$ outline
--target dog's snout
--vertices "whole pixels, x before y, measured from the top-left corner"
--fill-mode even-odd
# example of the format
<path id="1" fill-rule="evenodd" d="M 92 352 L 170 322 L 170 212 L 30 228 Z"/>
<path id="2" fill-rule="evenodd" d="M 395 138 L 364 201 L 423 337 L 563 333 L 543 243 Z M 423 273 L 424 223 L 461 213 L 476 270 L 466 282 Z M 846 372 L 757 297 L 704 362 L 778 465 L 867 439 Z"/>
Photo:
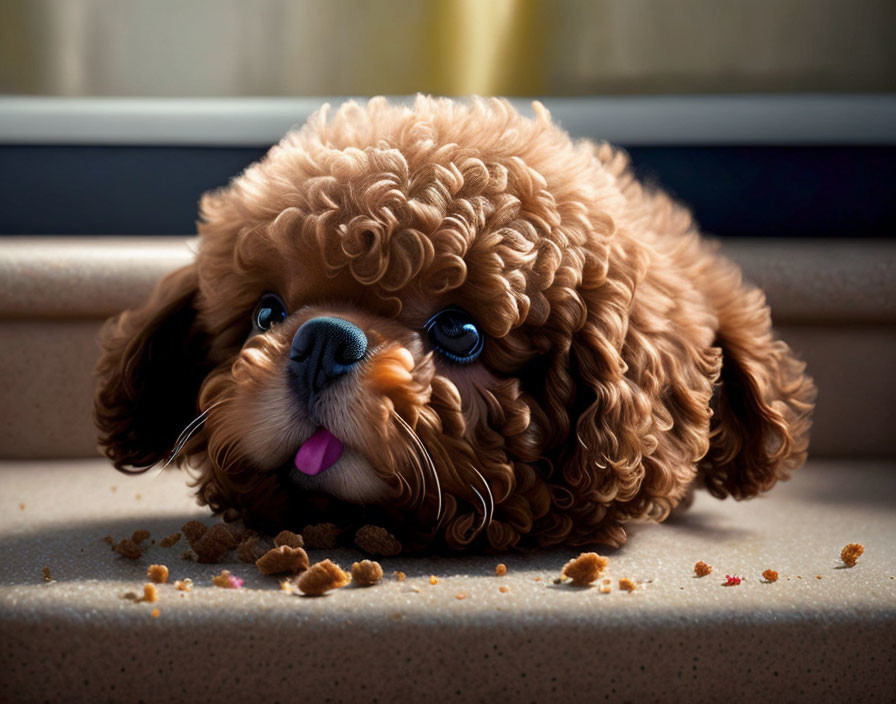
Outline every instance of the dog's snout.
<path id="1" fill-rule="evenodd" d="M 364 358 L 368 344 L 367 338 L 362 330 L 347 320 L 333 317 L 318 317 L 305 322 L 294 335 L 290 351 L 290 370 L 299 385 L 302 395 L 308 400 L 338 378 L 346 374 Z"/>

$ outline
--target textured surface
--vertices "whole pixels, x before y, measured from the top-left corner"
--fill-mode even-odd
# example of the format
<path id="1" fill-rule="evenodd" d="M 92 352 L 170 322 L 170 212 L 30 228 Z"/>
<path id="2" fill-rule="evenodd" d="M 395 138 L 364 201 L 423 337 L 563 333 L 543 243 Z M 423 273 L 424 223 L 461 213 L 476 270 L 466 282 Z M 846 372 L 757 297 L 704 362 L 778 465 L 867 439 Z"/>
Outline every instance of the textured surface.
<path id="1" fill-rule="evenodd" d="M 812 463 L 764 499 L 744 503 L 718 502 L 701 493 L 689 513 L 667 524 L 634 526 L 626 547 L 608 552 L 612 593 L 551 583 L 573 551 L 557 550 L 529 555 L 382 559 L 386 581 L 367 590 L 348 587 L 321 598 L 302 598 L 279 591 L 277 578 L 260 576 L 250 564 L 198 565 L 181 559 L 184 541 L 169 549 L 154 544 L 140 560 L 130 562 L 111 553 L 102 536 L 121 538 L 145 527 L 157 541 L 191 518 L 213 520 L 191 502 L 182 475 L 126 477 L 97 460 L 0 464 L 0 697 L 30 702 L 65 695 L 72 700 L 245 699 L 335 701 L 435 700 L 436 690 L 464 701 L 671 701 L 811 701 L 885 701 L 896 689 L 896 529 L 894 464 Z M 186 596 L 162 584 L 158 604 L 135 604 L 120 597 L 127 591 L 142 591 L 146 566 L 156 561 L 169 565 L 172 580 L 191 577 L 197 586 Z M 209 581 L 224 566 L 247 581 L 244 590 L 215 589 Z M 841 567 L 839 549 L 856 540 L 867 550 L 852 570 Z M 329 557 L 346 568 L 361 555 L 349 550 L 315 551 L 312 560 Z M 698 580 L 692 573 L 698 559 L 713 565 L 714 573 Z M 617 580 L 626 576 L 640 582 L 633 594 L 618 591 Z M 781 573 L 777 583 L 764 584 L 759 574 L 768 567 Z M 746 578 L 740 586 L 722 587 L 726 572 Z M 44 584 L 40 569 L 46 564 L 56 581 Z M 504 578 L 493 575 L 499 560 L 510 568 Z M 405 583 L 393 580 L 394 569 L 408 573 Z"/>

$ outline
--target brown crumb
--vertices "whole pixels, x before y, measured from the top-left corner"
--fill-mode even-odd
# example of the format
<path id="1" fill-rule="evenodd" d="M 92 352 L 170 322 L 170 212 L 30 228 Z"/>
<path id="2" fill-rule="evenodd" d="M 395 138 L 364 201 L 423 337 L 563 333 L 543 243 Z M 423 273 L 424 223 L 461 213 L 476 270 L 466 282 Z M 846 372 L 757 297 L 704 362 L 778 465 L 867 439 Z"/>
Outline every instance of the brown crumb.
<path id="1" fill-rule="evenodd" d="M 499 591 L 502 593 L 508 593 L 509 589 L 507 586 L 503 585 L 499 586 Z"/>
<path id="2" fill-rule="evenodd" d="M 612 592 L 612 586 L 609 581 L 605 580 L 599 587 L 600 593 L 606 594 Z"/>
<path id="3" fill-rule="evenodd" d="M 199 563 L 217 563 L 228 552 L 237 547 L 237 542 L 232 533 L 226 525 L 219 523 L 207 529 L 197 541 L 190 541 L 192 549 L 196 552 Z"/>
<path id="4" fill-rule="evenodd" d="M 561 573 L 564 576 L 569 578 L 574 586 L 587 586 L 594 582 L 599 576 L 602 571 L 608 566 L 610 560 L 593 552 L 582 553 L 577 557 L 567 562 L 564 566 Z"/>
<path id="5" fill-rule="evenodd" d="M 254 563 L 262 574 L 268 575 L 281 574 L 296 574 L 307 569 L 309 565 L 309 559 L 305 550 L 300 547 L 291 547 L 287 545 L 282 545 L 268 551 Z"/>
<path id="6" fill-rule="evenodd" d="M 163 538 L 159 542 L 160 546 L 166 548 L 171 547 L 177 543 L 181 537 L 181 532 L 177 532 Z"/>
<path id="7" fill-rule="evenodd" d="M 541 576 L 537 576 L 535 577 L 534 577 L 533 581 L 538 582 L 542 581 L 542 577 Z"/>
<path id="8" fill-rule="evenodd" d="M 464 593 L 458 593 L 454 595 L 457 600 L 462 600 L 466 598 L 468 596 Z"/>
<path id="9" fill-rule="evenodd" d="M 623 578 L 619 580 L 619 589 L 626 591 L 630 593 L 636 590 L 637 586 L 633 580 L 629 578 Z"/>
<path id="10" fill-rule="evenodd" d="M 821 580 L 823 578 L 822 575 L 816 575 L 816 579 Z"/>
<path id="11" fill-rule="evenodd" d="M 258 536 L 253 535 L 246 538 L 237 546 L 237 557 L 240 561 L 254 564 L 270 550 L 269 545 Z"/>
<path id="12" fill-rule="evenodd" d="M 495 576 L 503 576 L 507 574 L 507 566 L 503 563 L 499 563 L 495 568 Z"/>
<path id="13" fill-rule="evenodd" d="M 390 619 L 394 621 L 398 621 L 402 619 L 403 618 L 403 614 L 399 612 L 393 612 L 391 613 L 390 614 Z"/>
<path id="14" fill-rule="evenodd" d="M 191 520 L 182 526 L 181 530 L 186 539 L 191 545 L 196 542 L 206 533 L 208 529 L 206 525 L 196 520 Z"/>
<path id="15" fill-rule="evenodd" d="M 147 576 L 153 583 L 166 583 L 168 579 L 169 573 L 167 566 L 159 564 L 151 564 L 147 570 Z"/>
<path id="16" fill-rule="evenodd" d="M 114 545 L 114 540 L 111 535 L 106 535 L 102 540 L 111 546 Z"/>
<path id="17" fill-rule="evenodd" d="M 135 499 L 137 500 L 141 500 L 142 498 L 142 494 L 140 493 L 136 493 L 135 495 Z"/>
<path id="18" fill-rule="evenodd" d="M 282 530 L 274 539 L 274 546 L 279 547 L 285 545 L 294 548 L 300 548 L 304 547 L 304 542 L 302 536 L 291 531 L 287 530 Z"/>
<path id="19" fill-rule="evenodd" d="M 111 492 L 116 492 L 117 490 L 117 486 L 115 485 L 110 485 L 109 489 L 110 489 Z"/>
<path id="20" fill-rule="evenodd" d="M 301 534 L 304 543 L 304 547 L 311 549 L 331 549 L 336 547 L 338 537 L 340 532 L 336 525 L 332 523 L 320 523 L 322 524 L 308 525 L 302 529 Z"/>
<path id="21" fill-rule="evenodd" d="M 848 567 L 852 567 L 856 564 L 857 560 L 864 552 L 864 546 L 857 543 L 850 543 L 843 548 L 840 555 L 842 562 Z"/>
<path id="22" fill-rule="evenodd" d="M 777 571 L 770 569 L 766 569 L 762 574 L 762 576 L 767 582 L 771 583 L 776 582 L 779 576 Z"/>
<path id="23" fill-rule="evenodd" d="M 121 598 L 132 601 L 136 602 L 140 601 L 140 597 L 135 592 L 129 591 L 122 595 L 121 594 Z"/>
<path id="24" fill-rule="evenodd" d="M 313 565 L 298 578 L 297 587 L 305 594 L 311 596 L 321 595 L 330 590 L 343 587 L 350 582 L 351 576 L 330 560 L 326 559 Z"/>
<path id="25" fill-rule="evenodd" d="M 287 593 L 291 594 L 295 594 L 295 585 L 289 579 L 280 581 L 280 590 Z"/>
<path id="26" fill-rule="evenodd" d="M 174 585 L 176 590 L 184 592 L 188 592 L 192 590 L 193 586 L 193 582 L 190 578 L 186 578 L 183 580 L 177 580 Z"/>
<path id="27" fill-rule="evenodd" d="M 429 581 L 430 585 L 434 585 L 438 584 L 439 581 L 437 577 L 433 575 L 429 576 Z"/>
<path id="28" fill-rule="evenodd" d="M 50 569 L 47 565 L 42 568 L 42 573 L 44 581 L 48 583 L 53 581 Z"/>
<path id="29" fill-rule="evenodd" d="M 147 540 L 150 536 L 150 532 L 146 530 L 135 530 L 131 537 L 131 540 L 136 543 L 139 544 Z"/>
<path id="30" fill-rule="evenodd" d="M 24 503 L 20 503 L 19 506 L 20 510 L 24 511 L 26 508 L 26 504 Z"/>
<path id="31" fill-rule="evenodd" d="M 144 549 L 137 543 L 131 539 L 124 539 L 114 545 L 113 549 L 125 558 L 132 559 L 137 559 L 142 556 Z"/>
<path id="32" fill-rule="evenodd" d="M 698 561 L 694 566 L 694 572 L 697 577 L 703 577 L 709 575 L 712 571 L 712 567 L 708 564 L 702 561 Z"/>
<path id="33" fill-rule="evenodd" d="M 351 572 L 352 578 L 354 582 L 363 587 L 370 586 L 379 582 L 383 576 L 383 571 L 381 566 L 378 562 L 369 560 L 362 560 L 364 561 L 352 563 Z"/>
<path id="34" fill-rule="evenodd" d="M 151 614 L 152 618 L 158 618 L 160 614 L 160 609 L 156 608 L 152 610 Z"/>
<path id="35" fill-rule="evenodd" d="M 395 571 L 394 574 L 396 581 L 405 581 L 407 577 L 407 575 L 402 571 Z"/>
<path id="36" fill-rule="evenodd" d="M 146 583 L 144 586 L 144 594 L 140 601 L 150 603 L 154 603 L 158 601 L 158 591 L 156 585 L 152 583 Z"/>
<path id="37" fill-rule="evenodd" d="M 391 556 L 398 555 L 402 550 L 401 544 L 395 537 L 382 527 L 371 525 L 365 525 L 358 530 L 354 537 L 354 542 L 356 546 L 365 552 L 373 555 L 386 556 Z"/>
<path id="38" fill-rule="evenodd" d="M 212 583 L 218 587 L 228 589 L 239 589 L 242 584 L 242 580 L 233 576 L 229 570 L 222 570 L 219 574 L 212 577 Z"/>

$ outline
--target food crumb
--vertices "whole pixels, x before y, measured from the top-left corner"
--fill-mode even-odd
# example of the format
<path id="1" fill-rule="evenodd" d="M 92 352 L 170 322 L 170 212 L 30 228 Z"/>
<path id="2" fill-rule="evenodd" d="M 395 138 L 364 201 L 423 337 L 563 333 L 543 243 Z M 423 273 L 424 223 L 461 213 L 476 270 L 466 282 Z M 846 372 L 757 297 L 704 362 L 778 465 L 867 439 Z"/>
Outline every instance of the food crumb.
<path id="1" fill-rule="evenodd" d="M 537 576 L 535 577 L 534 577 L 533 581 L 538 582 L 542 581 L 542 577 L 541 576 Z"/>
<path id="2" fill-rule="evenodd" d="M 142 556 L 144 549 L 136 542 L 131 539 L 124 539 L 113 546 L 113 550 L 117 552 L 124 557 L 128 559 L 137 559 Z"/>
<path id="3" fill-rule="evenodd" d="M 779 576 L 775 570 L 770 569 L 766 569 L 762 574 L 762 577 L 769 583 L 776 582 Z"/>
<path id="4" fill-rule="evenodd" d="M 139 600 L 148 603 L 154 603 L 158 601 L 158 591 L 154 583 L 146 583 L 144 586 L 144 592 L 143 597 Z"/>
<path id="5" fill-rule="evenodd" d="M 390 619 L 394 621 L 398 621 L 402 619 L 403 618 L 403 614 L 399 612 L 392 612 L 394 613 L 390 613 Z"/>
<path id="6" fill-rule="evenodd" d="M 230 529 L 223 522 L 206 529 L 197 540 L 193 541 L 187 536 L 191 547 L 195 552 L 200 563 L 216 563 L 220 561 L 224 554 L 237 547 L 238 543 Z"/>
<path id="7" fill-rule="evenodd" d="M 51 573 L 49 566 L 44 566 L 42 569 L 43 580 L 48 583 L 53 581 Z"/>
<path id="8" fill-rule="evenodd" d="M 340 531 L 335 524 L 331 523 L 320 523 L 322 524 L 308 525 L 301 530 L 301 535 L 303 539 L 304 547 L 311 549 L 331 549 L 336 547 L 337 540 Z"/>
<path id="9" fill-rule="evenodd" d="M 438 580 L 439 581 L 437 577 L 433 575 L 429 576 L 429 581 L 430 585 L 434 585 L 438 584 Z"/>
<path id="10" fill-rule="evenodd" d="M 267 545 L 258 535 L 250 535 L 241 541 L 237 548 L 237 557 L 240 561 L 254 564 L 270 550 Z"/>
<path id="11" fill-rule="evenodd" d="M 564 566 L 561 573 L 565 577 L 571 579 L 573 586 L 581 587 L 590 585 L 598 578 L 600 574 L 609 564 L 609 560 L 593 552 L 582 553 L 577 557 L 567 562 Z"/>
<path id="12" fill-rule="evenodd" d="M 20 510 L 24 511 L 26 508 L 26 504 L 24 503 L 20 503 L 19 506 Z"/>
<path id="13" fill-rule="evenodd" d="M 191 520 L 182 526 L 181 530 L 187 541 L 191 544 L 198 541 L 205 533 L 209 529 L 202 523 L 195 520 Z"/>
<path id="14" fill-rule="evenodd" d="M 150 537 L 150 532 L 146 530 L 135 530 L 131 537 L 132 541 L 138 544 L 142 543 Z"/>
<path id="15" fill-rule="evenodd" d="M 406 573 L 402 571 L 395 571 L 394 574 L 396 581 L 405 581 L 407 577 Z"/>
<path id="16" fill-rule="evenodd" d="M 244 583 L 242 579 L 231 574 L 229 570 L 222 570 L 220 574 L 212 577 L 213 584 L 218 587 L 228 589 L 238 589 L 242 587 Z"/>
<path id="17" fill-rule="evenodd" d="M 623 578 L 619 580 L 619 588 L 630 593 L 636 590 L 637 586 L 633 580 L 629 578 Z"/>
<path id="18" fill-rule="evenodd" d="M 295 589 L 293 583 L 289 580 L 281 580 L 280 583 L 280 590 L 287 593 L 291 594 L 295 594 Z"/>
<path id="19" fill-rule="evenodd" d="M 369 525 L 365 525 L 358 530 L 354 537 L 354 542 L 356 546 L 365 552 L 373 555 L 386 556 L 395 556 L 402 552 L 402 545 L 394 536 L 385 529 L 379 526 Z"/>
<path id="20" fill-rule="evenodd" d="M 267 575 L 282 574 L 287 573 L 296 574 L 309 568 L 309 557 L 302 547 L 292 547 L 285 544 L 268 551 L 254 563 L 261 573 Z"/>
<path id="21" fill-rule="evenodd" d="M 507 586 L 503 585 L 499 586 L 499 591 L 502 593 L 508 593 L 509 589 Z"/>
<path id="22" fill-rule="evenodd" d="M 110 546 L 114 544 L 114 540 L 111 535 L 108 535 L 104 536 L 103 541 L 110 545 Z"/>
<path id="23" fill-rule="evenodd" d="M 117 490 L 117 485 L 110 485 L 110 487 L 109 487 L 111 492 L 116 492 Z"/>
<path id="24" fill-rule="evenodd" d="M 371 586 L 379 582 L 383 576 L 383 572 L 382 568 L 378 562 L 369 560 L 353 563 L 351 569 L 352 580 L 359 585 L 364 587 Z"/>
<path id="25" fill-rule="evenodd" d="M 176 590 L 184 592 L 188 592 L 192 590 L 193 586 L 193 582 L 190 578 L 186 578 L 183 580 L 177 580 L 174 585 Z"/>
<path id="26" fill-rule="evenodd" d="M 146 575 L 153 583 L 166 583 L 168 579 L 169 573 L 167 566 L 159 564 L 153 564 L 148 567 Z"/>
<path id="27" fill-rule="evenodd" d="M 152 618 L 158 618 L 160 614 L 160 609 L 156 608 L 152 610 L 151 614 Z"/>
<path id="28" fill-rule="evenodd" d="M 462 600 L 466 598 L 468 596 L 464 593 L 458 593 L 454 595 L 457 600 Z"/>
<path id="29" fill-rule="evenodd" d="M 343 587 L 350 582 L 351 576 L 330 560 L 326 559 L 311 566 L 308 570 L 304 572 L 298 580 L 297 586 L 305 595 L 312 596 L 323 595 L 326 591 Z"/>
<path id="30" fill-rule="evenodd" d="M 823 578 L 822 575 L 816 575 L 816 579 L 819 580 L 821 580 Z"/>
<path id="31" fill-rule="evenodd" d="M 291 531 L 287 530 L 282 530 L 274 539 L 274 543 L 275 547 L 280 547 L 285 545 L 292 548 L 300 548 L 304 547 L 304 542 L 302 536 Z"/>
<path id="32" fill-rule="evenodd" d="M 742 577 L 735 575 L 731 575 L 725 574 L 726 582 L 723 586 L 733 586 L 740 585 L 742 581 Z"/>
<path id="33" fill-rule="evenodd" d="M 843 548 L 840 555 L 842 562 L 848 567 L 852 567 L 856 564 L 857 560 L 864 552 L 864 547 L 862 544 L 854 543 L 850 543 Z"/>
<path id="34" fill-rule="evenodd" d="M 605 594 L 612 592 L 612 585 L 608 580 L 604 580 L 599 587 L 599 592 Z"/>
<path id="35" fill-rule="evenodd" d="M 694 566 L 694 572 L 697 577 L 703 577 L 709 575 L 712 571 L 712 567 L 708 564 L 702 561 L 698 561 Z"/>
<path id="36" fill-rule="evenodd" d="M 136 493 L 135 495 L 135 499 L 137 500 L 141 500 L 142 498 L 142 494 L 140 493 Z"/>
<path id="37" fill-rule="evenodd" d="M 177 532 L 163 538 L 159 542 L 160 546 L 166 548 L 171 547 L 177 543 L 181 537 L 181 532 Z"/>
<path id="38" fill-rule="evenodd" d="M 503 576 L 507 574 L 507 566 L 503 563 L 499 563 L 495 568 L 495 576 Z"/>

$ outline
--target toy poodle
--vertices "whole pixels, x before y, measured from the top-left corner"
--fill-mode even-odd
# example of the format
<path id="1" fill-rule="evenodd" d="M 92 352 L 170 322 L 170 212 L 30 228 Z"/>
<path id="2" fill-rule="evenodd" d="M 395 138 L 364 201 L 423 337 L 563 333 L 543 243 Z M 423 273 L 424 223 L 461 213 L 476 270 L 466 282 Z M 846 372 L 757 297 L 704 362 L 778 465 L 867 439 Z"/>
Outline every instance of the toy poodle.
<path id="1" fill-rule="evenodd" d="M 419 96 L 411 105 L 394 105 L 381 98 L 319 111 L 229 184 L 201 198 L 196 261 L 162 279 L 146 304 L 110 320 L 102 330 L 95 413 L 104 452 L 120 470 L 140 471 L 165 461 L 190 468 L 200 502 L 229 517 L 269 529 L 329 521 L 345 527 L 362 522 L 386 526 L 409 548 L 500 549 L 626 542 L 625 523 L 637 519 L 664 520 L 696 484 L 718 497 L 747 498 L 766 491 L 805 461 L 815 387 L 787 345 L 774 337 L 764 295 L 702 237 L 685 207 L 634 179 L 625 153 L 606 144 L 571 140 L 538 102 L 530 119 L 502 99 L 456 101 Z"/>

